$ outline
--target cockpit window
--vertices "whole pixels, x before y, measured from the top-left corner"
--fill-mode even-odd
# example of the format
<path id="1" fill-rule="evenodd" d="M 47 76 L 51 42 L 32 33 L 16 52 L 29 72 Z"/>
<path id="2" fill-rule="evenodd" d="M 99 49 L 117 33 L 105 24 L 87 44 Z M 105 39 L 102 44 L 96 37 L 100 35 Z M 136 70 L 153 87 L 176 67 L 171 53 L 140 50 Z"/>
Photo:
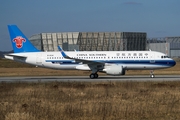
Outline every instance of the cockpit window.
<path id="1" fill-rule="evenodd" d="M 170 58 L 167 56 L 161 56 L 161 58 Z"/>

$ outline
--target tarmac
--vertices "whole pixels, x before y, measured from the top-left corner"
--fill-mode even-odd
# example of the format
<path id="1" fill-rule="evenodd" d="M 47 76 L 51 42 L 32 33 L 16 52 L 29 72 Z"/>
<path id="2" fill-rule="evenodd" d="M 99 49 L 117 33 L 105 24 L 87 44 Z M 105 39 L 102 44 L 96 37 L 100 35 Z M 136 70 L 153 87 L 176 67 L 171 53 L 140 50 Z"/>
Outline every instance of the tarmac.
<path id="1" fill-rule="evenodd" d="M 128 76 L 124 75 L 126 76 L 99 76 L 99 78 L 95 79 L 90 79 L 89 76 L 40 76 L 18 77 L 0 77 L 0 82 L 51 82 L 55 81 L 64 82 L 74 81 L 81 82 L 85 82 L 102 81 L 180 81 L 180 75 L 156 75 L 155 78 L 150 78 L 150 76 L 148 75 L 126 75 Z"/>

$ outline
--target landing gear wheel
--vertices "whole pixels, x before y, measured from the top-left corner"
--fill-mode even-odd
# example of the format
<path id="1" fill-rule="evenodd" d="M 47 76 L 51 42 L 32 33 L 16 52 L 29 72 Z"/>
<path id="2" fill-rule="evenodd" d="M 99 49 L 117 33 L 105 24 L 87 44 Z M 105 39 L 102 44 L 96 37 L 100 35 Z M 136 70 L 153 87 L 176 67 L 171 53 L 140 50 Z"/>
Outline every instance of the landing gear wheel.
<path id="1" fill-rule="evenodd" d="M 155 78 L 155 75 L 153 74 L 150 75 L 151 78 Z"/>
<path id="2" fill-rule="evenodd" d="M 98 78 L 98 74 L 96 73 L 92 74 L 94 73 L 90 74 L 90 76 L 89 76 L 91 79 Z"/>
<path id="3" fill-rule="evenodd" d="M 92 79 L 94 79 L 95 78 L 95 74 L 91 74 L 88 76 Z"/>
<path id="4" fill-rule="evenodd" d="M 98 74 L 97 73 L 94 74 L 96 79 L 97 77 L 98 79 Z"/>

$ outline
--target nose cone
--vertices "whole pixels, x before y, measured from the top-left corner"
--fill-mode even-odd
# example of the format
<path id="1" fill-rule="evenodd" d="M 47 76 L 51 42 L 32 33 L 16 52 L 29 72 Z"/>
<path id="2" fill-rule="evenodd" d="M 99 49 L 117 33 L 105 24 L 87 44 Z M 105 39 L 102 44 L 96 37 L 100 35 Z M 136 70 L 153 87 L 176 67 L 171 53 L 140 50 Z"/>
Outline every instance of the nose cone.
<path id="1" fill-rule="evenodd" d="M 172 59 L 170 63 L 170 64 L 172 67 L 176 65 L 176 62 Z"/>

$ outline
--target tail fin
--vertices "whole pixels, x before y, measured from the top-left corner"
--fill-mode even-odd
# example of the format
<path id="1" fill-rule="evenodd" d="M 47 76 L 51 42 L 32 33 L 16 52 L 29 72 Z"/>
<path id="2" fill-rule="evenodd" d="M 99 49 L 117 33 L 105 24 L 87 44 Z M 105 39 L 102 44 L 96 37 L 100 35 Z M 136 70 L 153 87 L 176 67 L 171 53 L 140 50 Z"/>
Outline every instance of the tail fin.
<path id="1" fill-rule="evenodd" d="M 27 52 L 39 52 L 39 50 L 35 48 L 25 35 L 24 35 L 16 25 L 8 25 L 9 35 L 10 33 L 11 42 L 13 47 L 14 53 Z"/>

